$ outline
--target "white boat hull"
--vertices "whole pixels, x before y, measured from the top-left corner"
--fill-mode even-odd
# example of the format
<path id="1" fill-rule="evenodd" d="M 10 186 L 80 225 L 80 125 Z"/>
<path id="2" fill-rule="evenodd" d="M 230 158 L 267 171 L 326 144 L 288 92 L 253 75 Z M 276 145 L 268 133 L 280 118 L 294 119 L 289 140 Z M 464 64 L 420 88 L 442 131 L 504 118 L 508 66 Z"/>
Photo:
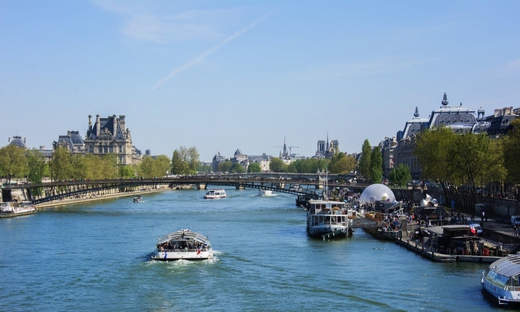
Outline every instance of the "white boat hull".
<path id="1" fill-rule="evenodd" d="M 515 305 L 520 303 L 520 285 L 519 281 L 520 273 L 520 255 L 516 254 L 511 254 L 494 262 L 482 273 L 481 283 L 483 290 L 496 299 L 500 305 L 515 304 Z"/>
<path id="2" fill-rule="evenodd" d="M 153 257 L 152 255 L 152 260 L 166 261 L 183 260 L 204 260 L 213 258 L 213 250 L 205 251 L 201 251 L 200 253 L 196 251 L 174 250 L 168 250 L 166 251 L 161 251 L 157 252 Z"/>

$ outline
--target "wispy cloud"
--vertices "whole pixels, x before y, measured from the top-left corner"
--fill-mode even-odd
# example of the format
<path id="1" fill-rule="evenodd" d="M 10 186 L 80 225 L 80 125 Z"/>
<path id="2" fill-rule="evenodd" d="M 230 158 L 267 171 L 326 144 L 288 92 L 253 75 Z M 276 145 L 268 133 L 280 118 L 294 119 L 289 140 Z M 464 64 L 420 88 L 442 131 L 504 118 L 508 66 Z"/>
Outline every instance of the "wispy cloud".
<path id="1" fill-rule="evenodd" d="M 206 59 L 210 55 L 219 50 L 222 46 L 250 30 L 267 17 L 266 15 L 260 19 L 252 23 L 251 25 L 244 29 L 236 32 L 208 50 L 202 53 L 195 58 L 189 62 L 173 70 L 165 77 L 156 83 L 151 89 L 154 90 L 163 85 L 167 81 L 175 76 L 196 65 L 200 63 Z"/>
<path id="2" fill-rule="evenodd" d="M 508 62 L 508 66 L 514 68 L 520 67 L 520 59 L 518 59 L 513 61 L 509 63 Z"/>
<path id="3" fill-rule="evenodd" d="M 126 38 L 139 41 L 161 43 L 189 40 L 213 40 L 222 36 L 218 28 L 234 18 L 237 10 L 232 9 L 202 10 L 183 7 L 171 2 L 144 2 L 113 0 L 109 1 L 101 0 L 89 0 L 95 5 L 103 10 L 117 15 L 122 18 L 121 34 Z"/>

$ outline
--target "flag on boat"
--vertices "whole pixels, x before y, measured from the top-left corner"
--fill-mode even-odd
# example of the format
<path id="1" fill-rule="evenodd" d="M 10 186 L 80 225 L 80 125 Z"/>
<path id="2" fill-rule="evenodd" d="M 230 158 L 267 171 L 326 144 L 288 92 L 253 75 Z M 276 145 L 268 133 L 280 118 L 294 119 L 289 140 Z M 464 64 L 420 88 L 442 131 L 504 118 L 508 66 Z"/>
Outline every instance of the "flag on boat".
<path id="1" fill-rule="evenodd" d="M 197 255 L 200 254 L 201 250 L 202 250 L 202 246 L 199 246 L 198 248 Z"/>

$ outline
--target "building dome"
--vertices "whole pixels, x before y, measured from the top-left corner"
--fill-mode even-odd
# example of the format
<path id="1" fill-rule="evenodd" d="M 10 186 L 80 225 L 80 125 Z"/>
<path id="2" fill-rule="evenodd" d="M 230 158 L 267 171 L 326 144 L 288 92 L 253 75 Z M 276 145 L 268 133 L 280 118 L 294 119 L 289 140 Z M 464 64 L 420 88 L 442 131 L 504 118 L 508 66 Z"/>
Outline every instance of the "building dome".
<path id="1" fill-rule="evenodd" d="M 365 189 L 362 193 L 359 199 L 359 204 L 375 203 L 375 201 L 382 201 L 395 202 L 395 196 L 391 189 L 386 186 L 387 185 L 381 184 L 372 184 Z"/>
<path id="2" fill-rule="evenodd" d="M 21 148 L 26 148 L 25 140 L 24 140 L 19 136 L 13 136 L 13 139 L 11 140 L 9 140 L 9 145 L 14 145 Z"/>

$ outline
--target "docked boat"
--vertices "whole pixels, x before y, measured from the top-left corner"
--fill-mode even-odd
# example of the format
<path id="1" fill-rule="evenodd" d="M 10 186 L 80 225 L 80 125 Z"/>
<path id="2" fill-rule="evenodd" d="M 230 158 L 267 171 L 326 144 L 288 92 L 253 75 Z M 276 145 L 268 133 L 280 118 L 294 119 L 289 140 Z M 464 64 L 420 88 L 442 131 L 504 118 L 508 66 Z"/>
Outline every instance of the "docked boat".
<path id="1" fill-rule="evenodd" d="M 143 202 L 143 199 L 141 195 L 137 195 L 139 196 L 135 196 L 133 199 L 133 203 L 138 203 Z"/>
<path id="2" fill-rule="evenodd" d="M 273 191 L 272 190 L 260 189 L 258 191 L 258 196 L 271 196 L 273 195 Z"/>
<path id="3" fill-rule="evenodd" d="M 19 203 L 8 202 L 4 202 L 0 203 L 0 218 L 6 218 L 27 215 L 34 214 L 37 212 L 37 208 L 30 202 L 26 201 L 23 201 Z"/>
<path id="4" fill-rule="evenodd" d="M 497 299 L 500 305 L 504 305 L 512 303 L 516 304 L 520 303 L 520 254 L 510 254 L 509 256 L 500 259 L 492 263 L 483 273 L 481 281 L 482 287 L 486 291 L 492 296 Z"/>
<path id="5" fill-rule="evenodd" d="M 339 238 L 350 237 L 352 234 L 352 214 L 347 208 L 346 202 L 326 200 L 309 200 L 308 204 L 307 219 L 307 231 L 310 236 L 326 239 L 331 238 Z"/>
<path id="6" fill-rule="evenodd" d="M 206 199 L 215 199 L 226 198 L 227 196 L 226 191 L 223 189 L 211 189 L 207 191 L 204 197 Z"/>
<path id="7" fill-rule="evenodd" d="M 150 258 L 153 260 L 167 261 L 176 260 L 198 260 L 213 259 L 213 252 L 212 247 L 207 236 L 205 236 L 187 229 L 183 229 L 172 233 L 171 233 L 163 237 L 158 238 L 157 248 L 155 254 Z"/>

